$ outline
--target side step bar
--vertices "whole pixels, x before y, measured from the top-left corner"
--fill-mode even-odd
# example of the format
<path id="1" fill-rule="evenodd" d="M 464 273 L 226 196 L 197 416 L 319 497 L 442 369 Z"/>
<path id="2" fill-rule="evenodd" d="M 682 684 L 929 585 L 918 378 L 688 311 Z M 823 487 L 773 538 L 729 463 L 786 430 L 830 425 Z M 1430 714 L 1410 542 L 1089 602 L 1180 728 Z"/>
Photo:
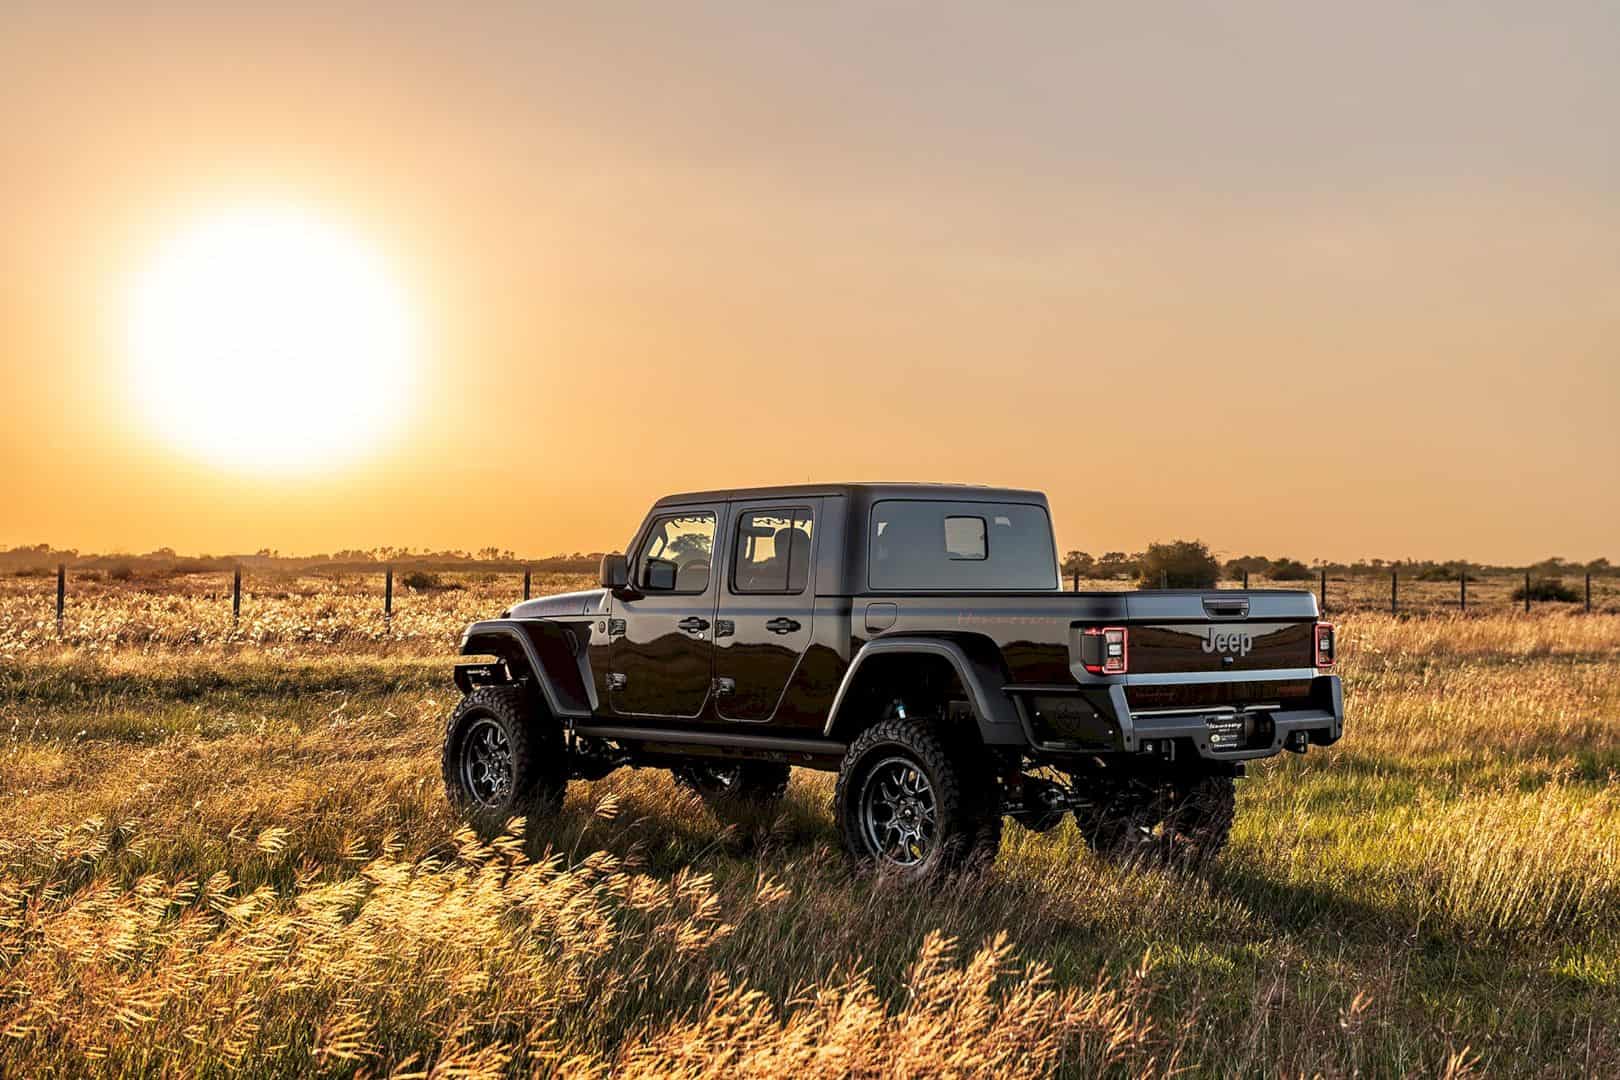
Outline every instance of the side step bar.
<path id="1" fill-rule="evenodd" d="M 759 751 L 809 755 L 819 757 L 841 757 L 847 748 L 846 744 L 830 740 L 807 738 L 793 738 L 711 731 L 676 730 L 652 727 L 620 726 L 574 723 L 573 730 L 577 735 L 610 740 L 670 744 L 712 746 Z"/>

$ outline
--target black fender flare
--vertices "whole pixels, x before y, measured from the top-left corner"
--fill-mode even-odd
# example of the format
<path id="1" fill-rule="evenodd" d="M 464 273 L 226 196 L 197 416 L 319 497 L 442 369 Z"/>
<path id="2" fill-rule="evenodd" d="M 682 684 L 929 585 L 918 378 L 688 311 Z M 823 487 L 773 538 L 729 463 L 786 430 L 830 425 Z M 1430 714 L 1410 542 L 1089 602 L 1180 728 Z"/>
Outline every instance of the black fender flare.
<path id="1" fill-rule="evenodd" d="M 588 619 L 577 624 L 550 619 L 505 619 L 481 621 L 473 624 L 463 633 L 459 652 L 464 655 L 495 655 L 503 658 L 511 668 L 514 660 L 521 660 L 527 670 L 510 672 L 514 678 L 529 677 L 540 693 L 551 715 L 560 718 L 587 718 L 592 716 L 597 703 L 586 647 L 591 633 Z"/>
<path id="2" fill-rule="evenodd" d="M 856 683 L 864 664 L 873 658 L 890 655 L 924 655 L 941 657 L 951 664 L 974 712 L 980 736 L 986 744 L 1021 744 L 1026 742 L 1018 703 L 1001 689 L 1007 681 L 998 649 L 986 639 L 967 641 L 954 637 L 917 635 L 880 638 L 866 643 L 854 656 L 834 696 L 823 731 L 824 736 L 830 738 L 837 729 L 850 690 Z"/>

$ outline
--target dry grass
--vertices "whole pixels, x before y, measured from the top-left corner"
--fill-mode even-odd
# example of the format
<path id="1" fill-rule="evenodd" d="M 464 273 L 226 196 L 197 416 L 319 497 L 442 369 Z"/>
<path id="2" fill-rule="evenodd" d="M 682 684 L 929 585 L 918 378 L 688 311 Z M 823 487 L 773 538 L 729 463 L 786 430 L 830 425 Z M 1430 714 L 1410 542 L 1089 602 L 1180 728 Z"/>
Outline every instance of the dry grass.
<path id="1" fill-rule="evenodd" d="M 73 613 L 72 643 L 58 646 L 37 579 L 0 595 L 0 1047 L 0 1074 L 29 1076 L 250 1074 L 663 1076 L 1360 1073 L 1614 1074 L 1620 1070 L 1620 670 L 1620 617 L 1542 616 L 1409 621 L 1364 614 L 1340 622 L 1351 724 L 1340 747 L 1263 766 L 1242 788 L 1234 845 L 1207 876 L 1098 863 L 1067 824 L 1045 835 L 1013 828 L 992 872 L 919 890 L 851 876 L 835 853 L 826 775 L 797 773 L 781 816 L 753 827 L 722 829 L 660 772 L 628 772 L 572 789 L 563 815 L 484 845 L 457 827 L 438 790 L 436 736 L 451 699 L 446 655 L 462 622 L 510 602 L 511 581 L 399 601 L 393 639 L 382 634 L 379 594 L 295 580 L 254 601 L 255 636 L 230 633 L 228 608 L 201 590 L 160 593 L 111 584 Z"/>
<path id="2" fill-rule="evenodd" d="M 280 655 L 297 655 L 328 648 L 424 655 L 442 652 L 471 620 L 488 617 L 521 598 L 521 575 L 471 574 L 441 576 L 464 588 L 418 592 L 397 581 L 391 620 L 384 619 L 384 580 L 381 571 L 373 574 L 278 576 L 245 579 L 240 618 L 232 621 L 230 574 L 199 574 L 122 582 L 69 573 L 63 631 L 58 638 L 54 615 L 54 579 L 0 577 L 0 658 L 60 643 L 88 651 L 135 649 L 251 646 Z M 536 574 L 532 585 L 536 596 L 592 586 L 595 581 L 578 575 Z"/>

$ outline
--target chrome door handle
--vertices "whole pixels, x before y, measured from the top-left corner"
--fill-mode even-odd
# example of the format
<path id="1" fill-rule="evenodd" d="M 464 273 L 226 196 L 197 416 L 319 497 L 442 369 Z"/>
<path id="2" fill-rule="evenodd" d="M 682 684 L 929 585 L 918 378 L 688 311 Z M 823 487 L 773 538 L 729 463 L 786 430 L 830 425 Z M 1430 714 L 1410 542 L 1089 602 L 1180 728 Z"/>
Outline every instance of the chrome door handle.
<path id="1" fill-rule="evenodd" d="M 700 633 L 708 629 L 711 623 L 708 620 L 698 617 L 693 616 L 680 621 L 677 625 L 681 630 L 691 633 Z"/>
<path id="2" fill-rule="evenodd" d="M 801 622 L 790 618 L 776 618 L 769 620 L 766 624 L 766 629 L 772 633 L 781 634 L 793 633 L 801 628 Z"/>

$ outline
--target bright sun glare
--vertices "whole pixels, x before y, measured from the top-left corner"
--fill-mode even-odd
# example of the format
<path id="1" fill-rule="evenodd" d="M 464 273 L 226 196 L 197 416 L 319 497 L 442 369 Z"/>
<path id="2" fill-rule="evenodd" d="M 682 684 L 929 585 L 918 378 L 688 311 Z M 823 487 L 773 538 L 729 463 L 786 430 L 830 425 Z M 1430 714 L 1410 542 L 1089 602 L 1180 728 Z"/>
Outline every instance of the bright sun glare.
<path id="1" fill-rule="evenodd" d="M 280 206 L 236 209 L 199 220 L 172 237 L 134 283 L 128 330 L 135 395 L 155 431 L 181 448 L 217 464 L 252 468 L 325 467 L 370 449 L 397 423 L 417 378 L 418 332 L 411 304 L 379 259 L 351 236 L 308 213 Z"/>

